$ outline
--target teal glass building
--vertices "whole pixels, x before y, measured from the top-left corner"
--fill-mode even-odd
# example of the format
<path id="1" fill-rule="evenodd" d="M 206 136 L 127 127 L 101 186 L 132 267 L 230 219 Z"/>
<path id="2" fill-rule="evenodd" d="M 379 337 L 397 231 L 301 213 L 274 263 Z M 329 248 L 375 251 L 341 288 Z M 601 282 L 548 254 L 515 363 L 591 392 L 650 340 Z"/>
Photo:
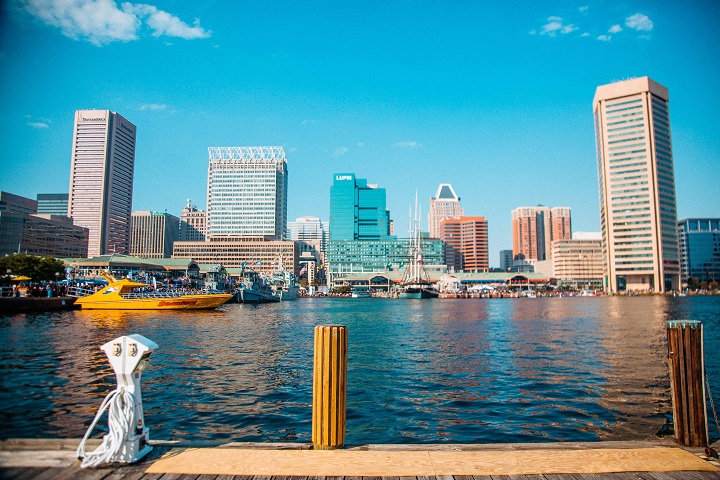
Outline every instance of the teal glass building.
<path id="1" fill-rule="evenodd" d="M 386 207 L 386 190 L 356 177 L 351 173 L 336 173 L 333 177 L 330 204 L 330 238 L 327 255 L 327 269 L 329 284 L 342 275 L 373 272 L 384 272 L 408 264 L 410 251 L 408 239 L 399 239 L 390 233 L 390 214 Z M 442 265 L 444 261 L 442 240 L 428 239 L 423 242 L 425 263 L 429 265 Z"/>
<path id="2" fill-rule="evenodd" d="M 720 281 L 720 218 L 692 218 L 678 222 L 678 228 L 683 282 L 687 283 L 692 277 L 702 282 Z"/>
<path id="3" fill-rule="evenodd" d="M 386 193 L 385 189 L 372 184 L 368 184 L 366 179 L 357 179 L 353 173 L 335 173 L 333 179 L 330 200 L 330 241 L 380 241 L 390 238 L 390 214 L 386 207 Z"/>

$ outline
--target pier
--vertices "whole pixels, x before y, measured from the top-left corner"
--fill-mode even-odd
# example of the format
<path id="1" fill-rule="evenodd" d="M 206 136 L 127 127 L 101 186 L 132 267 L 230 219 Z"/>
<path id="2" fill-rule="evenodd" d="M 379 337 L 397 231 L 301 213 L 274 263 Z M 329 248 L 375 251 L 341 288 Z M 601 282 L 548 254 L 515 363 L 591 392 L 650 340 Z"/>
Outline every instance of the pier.
<path id="1" fill-rule="evenodd" d="M 715 459 L 707 459 L 702 448 L 680 448 L 670 439 L 642 442 L 605 442 L 514 444 L 380 445 L 347 446 L 344 450 L 312 450 L 311 444 L 283 443 L 232 443 L 214 446 L 154 441 L 152 453 L 136 464 L 116 464 L 95 468 L 81 469 L 74 452 L 80 440 L 25 439 L 0 441 L 0 477 L 9 480 L 44 479 L 115 480 L 229 480 L 234 479 L 257 480 L 358 480 L 362 479 L 423 480 L 437 479 L 448 480 L 695 480 L 703 479 L 720 480 L 720 466 Z"/>

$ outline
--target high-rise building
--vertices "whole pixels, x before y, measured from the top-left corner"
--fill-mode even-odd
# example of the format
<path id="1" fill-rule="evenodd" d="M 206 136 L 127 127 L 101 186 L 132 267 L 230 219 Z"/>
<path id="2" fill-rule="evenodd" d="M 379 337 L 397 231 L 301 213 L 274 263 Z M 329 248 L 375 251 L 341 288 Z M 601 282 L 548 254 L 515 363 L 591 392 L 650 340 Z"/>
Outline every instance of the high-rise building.
<path id="1" fill-rule="evenodd" d="M 503 271 L 507 271 L 511 269 L 513 264 L 513 250 L 503 250 L 499 252 L 499 269 Z"/>
<path id="2" fill-rule="evenodd" d="M 207 236 L 250 236 L 261 237 L 266 240 L 286 240 L 288 170 L 285 153 L 283 147 L 210 147 L 208 151 L 209 157 L 207 206 Z"/>
<path id="3" fill-rule="evenodd" d="M 171 258 L 173 251 L 173 243 L 179 239 L 179 219 L 171 214 L 165 213 L 146 211 L 138 211 L 132 213 L 131 220 L 131 231 L 130 254 L 141 257 L 150 258 Z"/>
<path id="4" fill-rule="evenodd" d="M 440 239 L 445 243 L 445 262 L 448 267 L 453 267 L 455 271 L 474 272 L 489 272 L 488 227 L 488 221 L 483 216 L 462 216 L 458 217 L 441 219 L 439 226 Z"/>
<path id="5" fill-rule="evenodd" d="M 129 251 L 135 152 L 136 126 L 117 113 L 106 110 L 78 110 L 75 114 L 68 206 L 68 216 L 72 217 L 74 224 L 87 228 L 89 232 L 88 256 L 92 257 L 108 253 L 125 253 Z"/>
<path id="6" fill-rule="evenodd" d="M 684 283 L 688 283 L 692 277 L 701 282 L 720 282 L 720 218 L 694 218 L 682 220 L 678 223 L 682 277 Z"/>
<path id="7" fill-rule="evenodd" d="M 603 261 L 601 245 L 601 240 L 586 238 L 574 238 L 552 241 L 552 269 L 551 276 L 558 279 L 562 284 L 571 285 L 577 288 L 600 288 L 602 283 Z"/>
<path id="8" fill-rule="evenodd" d="M 551 208 L 543 206 L 536 207 L 519 207 L 512 211 L 513 256 L 517 259 L 523 259 L 527 261 L 542 261 L 550 259 L 552 255 L 551 246 L 552 240 L 571 239 L 571 223 L 570 208 L 564 207 Z"/>
<path id="9" fill-rule="evenodd" d="M 180 220 L 180 226 L 179 241 L 190 241 L 192 242 L 205 241 L 206 237 L 206 223 L 207 217 L 206 212 L 197 208 L 197 206 L 191 204 L 191 200 L 189 198 L 186 205 L 182 210 Z"/>
<path id="10" fill-rule="evenodd" d="M 287 222 L 288 235 L 290 240 L 306 242 L 315 241 L 320 241 L 320 250 L 324 253 L 327 249 L 327 243 L 329 236 L 329 222 L 323 222 L 317 217 L 307 216 L 298 218 L 293 222 Z"/>
<path id="11" fill-rule="evenodd" d="M 453 188 L 450 184 L 440 184 L 436 193 L 435 197 L 430 199 L 430 209 L 428 215 L 428 229 L 430 238 L 440 238 L 440 221 L 445 218 L 460 217 L 464 215 L 464 211 L 460 205 L 460 199 L 455 192 Z"/>
<path id="12" fill-rule="evenodd" d="M 65 214 L 59 215 L 37 214 L 37 201 L 5 192 L 0 192 L 0 256 L 12 253 L 25 253 L 42 256 L 69 257 L 86 257 L 88 249 L 88 229 L 73 225 L 72 221 Z"/>
<path id="13" fill-rule="evenodd" d="M 669 98 L 668 89 L 645 76 L 597 87 L 593 103 L 595 124 L 600 204 L 600 216 L 603 241 L 604 269 L 604 287 L 607 291 L 640 290 L 663 292 L 680 288 L 680 276 L 674 172 L 668 106 Z"/>
<path id="14" fill-rule="evenodd" d="M 68 216 L 68 202 L 69 194 L 37 194 L 37 214 L 52 215 Z"/>
<path id="15" fill-rule="evenodd" d="M 0 191 L 0 211 L 9 214 L 34 214 L 38 213 L 38 205 L 37 201 L 28 198 L 2 191 Z"/>
<path id="16" fill-rule="evenodd" d="M 368 184 L 367 180 L 357 178 L 351 173 L 335 173 L 331 189 L 330 204 L 330 240 L 355 240 L 359 241 L 386 240 L 390 235 L 390 215 L 386 207 L 386 190 L 373 184 Z"/>

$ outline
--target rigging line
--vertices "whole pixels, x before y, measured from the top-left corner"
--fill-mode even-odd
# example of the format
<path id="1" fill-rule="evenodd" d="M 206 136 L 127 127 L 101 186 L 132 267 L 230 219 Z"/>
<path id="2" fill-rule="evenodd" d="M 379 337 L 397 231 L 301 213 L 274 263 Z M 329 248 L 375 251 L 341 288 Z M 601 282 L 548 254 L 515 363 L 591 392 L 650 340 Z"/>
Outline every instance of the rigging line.
<path id="1" fill-rule="evenodd" d="M 705 383 L 707 391 L 708 396 L 710 401 L 711 408 L 718 431 L 720 434 L 720 424 L 714 403 L 712 393 L 710 389 L 710 385 L 708 376 L 706 368 L 704 369 L 705 379 Z"/>

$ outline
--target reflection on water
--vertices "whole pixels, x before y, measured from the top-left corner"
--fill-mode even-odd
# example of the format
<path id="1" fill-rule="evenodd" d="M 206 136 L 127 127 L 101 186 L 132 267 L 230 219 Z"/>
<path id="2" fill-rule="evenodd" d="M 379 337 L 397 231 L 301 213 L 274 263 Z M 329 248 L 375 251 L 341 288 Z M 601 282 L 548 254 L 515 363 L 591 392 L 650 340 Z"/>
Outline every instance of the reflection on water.
<path id="1" fill-rule="evenodd" d="M 705 323 L 706 360 L 714 392 L 720 392 L 719 352 L 720 298 L 615 297 L 611 298 L 577 298 L 469 300 L 306 299 L 271 305 L 229 305 L 210 312 L 119 312 L 85 311 L 26 315 L 0 316 L 0 340 L 4 346 L 0 359 L 0 437 L 81 437 L 105 395 L 115 387 L 115 377 L 100 346 L 118 336 L 139 333 L 160 344 L 142 378 L 145 415 L 153 438 L 216 441 L 310 441 L 313 326 L 320 324 L 343 324 L 349 327 L 348 443 L 523 442 L 641 439 L 653 436 L 671 412 L 665 345 L 665 320 L 696 319 Z"/>

